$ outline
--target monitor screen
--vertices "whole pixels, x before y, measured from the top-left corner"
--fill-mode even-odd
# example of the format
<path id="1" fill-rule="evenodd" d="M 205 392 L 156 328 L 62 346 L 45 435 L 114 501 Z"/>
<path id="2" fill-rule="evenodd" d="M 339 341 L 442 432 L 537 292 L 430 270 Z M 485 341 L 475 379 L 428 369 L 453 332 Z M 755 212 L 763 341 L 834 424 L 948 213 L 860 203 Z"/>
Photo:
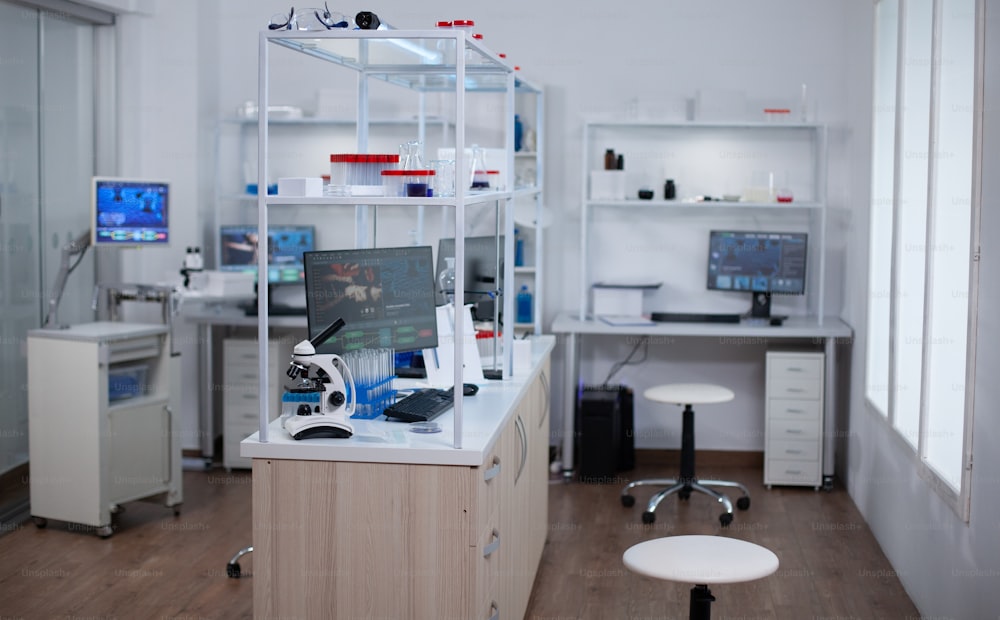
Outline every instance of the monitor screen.
<path id="1" fill-rule="evenodd" d="M 708 276 L 707 287 L 713 290 L 759 292 L 775 294 L 805 294 L 807 234 L 801 233 L 711 231 L 709 243 Z"/>
<path id="2" fill-rule="evenodd" d="M 399 352 L 438 347 L 432 248 L 428 246 L 410 246 L 397 248 L 381 248 L 306 252 L 305 257 L 305 281 L 309 337 L 313 338 L 338 318 L 343 318 L 347 325 L 326 342 L 315 347 L 318 353 L 341 353 L 362 348 L 392 348 Z"/>
<path id="3" fill-rule="evenodd" d="M 504 236 L 465 237 L 465 253 L 464 292 L 467 303 L 474 303 L 501 289 L 504 260 Z M 445 257 L 455 257 L 455 238 L 442 238 L 439 242 L 435 274 L 435 286 L 441 273 L 446 267 Z M 443 293 L 437 289 L 436 298 L 439 305 L 447 303 Z M 499 247 L 499 279 L 497 275 L 497 251 Z"/>
<path id="4" fill-rule="evenodd" d="M 315 227 L 308 225 L 299 226 L 270 226 L 268 232 L 268 280 L 269 284 L 300 283 L 304 281 L 303 253 L 315 250 Z M 222 226 L 220 230 L 219 243 L 219 270 L 223 271 L 256 273 L 258 256 L 258 230 L 256 226 Z"/>
<path id="5" fill-rule="evenodd" d="M 137 246 L 146 245 L 166 246 L 169 242 L 169 184 L 161 181 L 93 177 L 91 193 L 92 209 L 91 213 L 92 241 L 94 245 Z"/>

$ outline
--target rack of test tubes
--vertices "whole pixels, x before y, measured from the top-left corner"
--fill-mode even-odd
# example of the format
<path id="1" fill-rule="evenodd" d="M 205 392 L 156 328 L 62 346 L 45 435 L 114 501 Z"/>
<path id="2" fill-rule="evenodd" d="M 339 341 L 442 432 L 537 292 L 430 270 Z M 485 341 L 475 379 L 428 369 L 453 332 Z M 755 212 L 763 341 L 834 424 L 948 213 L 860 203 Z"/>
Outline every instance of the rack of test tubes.
<path id="1" fill-rule="evenodd" d="M 380 196 L 384 194 L 382 171 L 397 168 L 401 159 L 398 154 L 365 154 L 343 153 L 330 155 L 331 169 L 331 179 L 325 193 L 332 196 Z"/>
<path id="2" fill-rule="evenodd" d="M 351 418 L 364 419 L 373 419 L 383 414 L 385 408 L 394 403 L 396 391 L 393 387 L 395 376 L 395 351 L 390 348 L 381 348 L 377 349 L 360 349 L 349 352 L 342 356 L 354 379 L 356 394 L 355 411 Z"/>

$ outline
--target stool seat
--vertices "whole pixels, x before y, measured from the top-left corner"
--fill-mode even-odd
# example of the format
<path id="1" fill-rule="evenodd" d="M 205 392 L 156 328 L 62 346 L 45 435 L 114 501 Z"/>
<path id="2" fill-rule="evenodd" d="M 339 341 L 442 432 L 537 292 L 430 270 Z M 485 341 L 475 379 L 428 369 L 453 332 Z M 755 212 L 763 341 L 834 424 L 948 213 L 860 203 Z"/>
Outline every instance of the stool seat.
<path id="1" fill-rule="evenodd" d="M 779 565 L 778 557 L 771 551 L 759 545 L 742 540 L 719 536 L 701 535 L 686 535 L 659 538 L 636 544 L 625 551 L 623 561 L 627 568 L 638 574 L 659 579 L 697 584 L 739 583 L 763 578 L 775 572 Z"/>
<path id="2" fill-rule="evenodd" d="M 644 393 L 644 397 L 652 401 L 680 405 L 687 405 L 724 403 L 733 400 L 735 396 L 733 391 L 727 388 L 712 384 L 679 384 L 664 384 L 647 389 Z"/>

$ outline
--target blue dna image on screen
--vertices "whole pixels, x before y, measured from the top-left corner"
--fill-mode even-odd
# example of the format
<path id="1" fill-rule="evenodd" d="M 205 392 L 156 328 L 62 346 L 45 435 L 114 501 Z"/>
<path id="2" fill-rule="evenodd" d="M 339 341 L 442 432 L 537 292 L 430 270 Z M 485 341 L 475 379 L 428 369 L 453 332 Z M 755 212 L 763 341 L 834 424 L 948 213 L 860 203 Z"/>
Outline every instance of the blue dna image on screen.
<path id="1" fill-rule="evenodd" d="M 138 244 L 167 244 L 169 240 L 168 201 L 169 191 L 166 183 L 105 179 L 97 179 L 94 184 L 94 243 L 133 245 Z"/>

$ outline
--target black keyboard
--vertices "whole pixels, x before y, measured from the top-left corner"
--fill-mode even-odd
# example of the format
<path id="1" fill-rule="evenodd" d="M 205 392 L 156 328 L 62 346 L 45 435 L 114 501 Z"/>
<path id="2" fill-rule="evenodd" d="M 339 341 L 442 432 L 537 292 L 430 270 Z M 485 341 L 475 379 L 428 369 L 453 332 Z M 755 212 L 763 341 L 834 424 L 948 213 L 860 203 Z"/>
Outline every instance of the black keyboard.
<path id="1" fill-rule="evenodd" d="M 700 323 L 739 323 L 741 319 L 741 314 L 719 314 L 697 313 L 680 313 L 652 312 L 650 318 L 653 322 Z"/>
<path id="2" fill-rule="evenodd" d="M 394 419 L 405 422 L 424 422 L 435 418 L 445 411 L 454 406 L 453 387 L 445 390 L 430 388 L 414 392 L 385 409 L 384 414 L 387 418 Z"/>

